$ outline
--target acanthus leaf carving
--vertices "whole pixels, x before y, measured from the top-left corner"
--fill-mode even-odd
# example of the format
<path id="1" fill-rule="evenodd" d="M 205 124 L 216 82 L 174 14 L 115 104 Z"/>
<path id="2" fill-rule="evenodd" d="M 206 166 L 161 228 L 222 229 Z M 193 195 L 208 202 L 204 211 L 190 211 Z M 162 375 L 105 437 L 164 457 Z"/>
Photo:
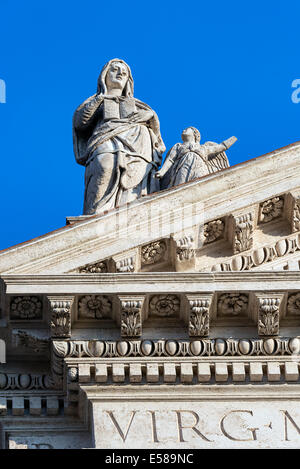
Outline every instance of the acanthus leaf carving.
<path id="1" fill-rule="evenodd" d="M 279 309 L 281 301 L 281 298 L 258 298 L 258 334 L 262 336 L 267 336 L 278 335 L 279 331 Z"/>
<path id="2" fill-rule="evenodd" d="M 194 240 L 192 236 L 188 235 L 176 240 L 176 256 L 178 261 L 182 262 L 184 261 L 191 260 L 195 255 Z"/>
<path id="3" fill-rule="evenodd" d="M 142 309 L 144 297 L 129 297 L 119 296 L 120 301 L 121 305 L 121 337 L 139 337 L 142 333 Z"/>
<path id="4" fill-rule="evenodd" d="M 245 214 L 234 217 L 232 221 L 233 225 L 233 230 L 232 241 L 234 255 L 235 254 L 251 249 L 253 246 L 253 239 L 254 223 L 253 214 L 250 212 Z"/>
<path id="5" fill-rule="evenodd" d="M 67 296 L 63 297 L 59 296 L 48 296 L 48 299 L 50 307 L 50 325 L 51 337 L 63 338 L 64 337 L 71 337 L 71 310 L 74 299 L 74 296 Z"/>
<path id="6" fill-rule="evenodd" d="M 213 294 L 201 294 L 203 295 L 195 294 L 197 295 L 191 294 L 193 295 L 187 295 L 187 299 L 189 304 L 189 311 L 188 326 L 189 336 L 194 337 L 207 337 L 209 334 L 209 329 L 210 311 L 212 302 Z"/>

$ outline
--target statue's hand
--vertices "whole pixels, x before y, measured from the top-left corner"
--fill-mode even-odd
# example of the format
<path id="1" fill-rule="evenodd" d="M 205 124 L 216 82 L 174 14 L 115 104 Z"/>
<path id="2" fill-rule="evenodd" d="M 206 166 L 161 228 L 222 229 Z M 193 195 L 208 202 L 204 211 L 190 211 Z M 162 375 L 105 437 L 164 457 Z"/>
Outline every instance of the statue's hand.
<path id="1" fill-rule="evenodd" d="M 137 123 L 146 122 L 150 120 L 153 116 L 153 112 L 149 110 L 149 111 L 140 110 L 130 115 L 129 118 L 130 122 Z"/>
<path id="2" fill-rule="evenodd" d="M 231 137 L 223 142 L 224 146 L 225 144 L 226 149 L 230 148 L 237 140 L 238 139 L 234 136 Z"/>
<path id="3" fill-rule="evenodd" d="M 155 177 L 159 179 L 163 177 L 164 174 L 159 170 L 159 172 L 158 170 L 155 174 Z"/>

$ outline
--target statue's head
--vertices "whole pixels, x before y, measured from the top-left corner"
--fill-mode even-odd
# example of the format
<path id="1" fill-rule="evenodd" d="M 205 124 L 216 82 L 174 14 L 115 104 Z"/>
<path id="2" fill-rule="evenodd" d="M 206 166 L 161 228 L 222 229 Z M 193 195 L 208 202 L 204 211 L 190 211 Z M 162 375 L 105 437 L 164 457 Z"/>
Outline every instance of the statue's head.
<path id="1" fill-rule="evenodd" d="M 199 131 L 194 127 L 189 127 L 185 129 L 184 129 L 182 133 L 182 141 L 185 142 L 192 142 L 199 143 L 201 139 L 201 135 Z"/>
<path id="2" fill-rule="evenodd" d="M 130 68 L 123 60 L 115 58 L 109 61 L 103 68 L 99 76 L 98 81 L 98 87 L 97 92 L 103 94 L 109 94 L 111 89 L 122 89 L 122 95 L 128 97 L 133 97 L 133 80 Z"/>

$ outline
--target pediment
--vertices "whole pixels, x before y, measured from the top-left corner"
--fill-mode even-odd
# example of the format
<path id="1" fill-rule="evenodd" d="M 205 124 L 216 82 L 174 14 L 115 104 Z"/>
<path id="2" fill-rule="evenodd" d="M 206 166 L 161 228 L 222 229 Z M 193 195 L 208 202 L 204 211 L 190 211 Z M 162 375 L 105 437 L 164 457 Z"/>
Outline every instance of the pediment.
<path id="1" fill-rule="evenodd" d="M 53 232 L 5 250 L 0 253 L 0 274 L 49 274 L 171 271 L 196 272 L 256 270 L 299 270 L 300 252 L 300 144 L 296 143 L 289 146 L 188 183 L 146 196 L 119 208 L 93 216 L 68 217 L 66 226 Z"/>

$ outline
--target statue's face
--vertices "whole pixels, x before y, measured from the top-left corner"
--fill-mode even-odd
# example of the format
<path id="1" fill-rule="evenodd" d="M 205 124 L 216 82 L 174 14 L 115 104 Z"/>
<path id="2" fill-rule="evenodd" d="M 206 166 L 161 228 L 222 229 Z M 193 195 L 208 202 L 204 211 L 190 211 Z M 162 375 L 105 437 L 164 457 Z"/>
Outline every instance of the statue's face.
<path id="1" fill-rule="evenodd" d="M 183 142 L 195 142 L 195 138 L 193 130 L 190 128 L 186 128 L 188 129 L 183 130 L 182 134 L 182 138 Z"/>
<path id="2" fill-rule="evenodd" d="M 119 62 L 112 62 L 107 72 L 106 79 L 106 85 L 108 90 L 117 88 L 123 90 L 126 84 L 129 77 L 128 69 L 127 68 L 123 63 Z"/>

